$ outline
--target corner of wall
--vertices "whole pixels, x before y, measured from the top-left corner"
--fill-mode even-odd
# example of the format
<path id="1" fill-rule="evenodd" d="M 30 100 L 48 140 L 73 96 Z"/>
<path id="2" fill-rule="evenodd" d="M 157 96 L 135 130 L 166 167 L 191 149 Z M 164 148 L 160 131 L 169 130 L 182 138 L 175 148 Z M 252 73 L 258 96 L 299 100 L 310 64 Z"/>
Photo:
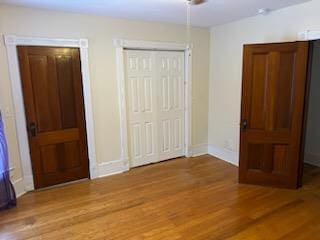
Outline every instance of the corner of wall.
<path id="1" fill-rule="evenodd" d="M 213 145 L 209 145 L 208 148 L 208 152 L 209 154 L 222 160 L 232 164 L 233 165 L 238 166 L 239 164 L 239 159 L 238 152 L 232 151 L 222 148 L 217 147 Z"/>
<path id="2" fill-rule="evenodd" d="M 192 149 L 192 157 L 196 157 L 208 154 L 208 144 L 206 143 L 202 143 L 204 144 L 198 144 L 193 146 Z"/>
<path id="3" fill-rule="evenodd" d="M 211 133 L 213 118 L 212 120 L 213 103 L 212 105 L 213 99 L 213 94 L 212 90 L 213 82 L 213 69 L 212 65 L 213 61 L 213 28 L 210 28 L 210 36 L 209 55 L 209 60 L 210 64 L 209 69 L 209 83 L 208 90 L 209 88 L 208 97 L 208 102 L 209 100 L 208 107 L 208 142 L 210 145 L 211 139 L 211 137 L 212 133 Z M 209 145 L 207 146 L 209 147 Z"/>
<path id="4" fill-rule="evenodd" d="M 316 154 L 309 153 L 305 153 L 304 160 L 304 162 L 314 166 L 320 167 L 320 155 Z"/>

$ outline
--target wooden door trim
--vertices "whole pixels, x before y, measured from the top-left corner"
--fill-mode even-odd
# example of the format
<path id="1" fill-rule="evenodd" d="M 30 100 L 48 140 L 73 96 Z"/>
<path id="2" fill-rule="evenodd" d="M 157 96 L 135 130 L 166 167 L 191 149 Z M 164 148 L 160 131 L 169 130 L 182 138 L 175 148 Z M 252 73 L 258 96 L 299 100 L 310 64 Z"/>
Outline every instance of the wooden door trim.
<path id="1" fill-rule="evenodd" d="M 192 51 L 193 45 L 191 44 L 164 42 L 145 41 L 122 39 L 115 38 L 114 41 L 114 45 L 116 49 L 117 76 L 118 90 L 118 97 L 120 117 L 120 130 L 121 152 L 121 159 L 124 164 L 126 170 L 130 170 L 129 157 L 127 116 L 126 92 L 125 69 L 125 62 L 124 53 L 125 49 L 155 50 L 178 51 L 183 51 L 185 59 L 185 82 L 183 92 L 184 90 L 184 107 L 185 105 L 184 117 L 185 129 L 184 148 L 185 156 L 190 157 L 193 155 L 192 150 Z"/>
<path id="2" fill-rule="evenodd" d="M 88 48 L 88 39 L 63 39 L 43 38 L 21 37 L 13 35 L 5 35 L 4 37 L 7 53 L 7 57 L 9 68 L 9 74 L 11 82 L 11 88 L 14 105 L 16 128 L 19 148 L 20 158 L 22 166 L 22 179 L 24 186 L 24 192 L 30 191 L 34 190 L 33 172 L 32 169 L 28 138 L 23 96 L 18 57 L 17 50 L 17 46 L 36 46 L 59 47 L 68 47 L 79 48 L 80 52 L 82 81 L 83 85 L 83 91 L 85 111 L 86 127 L 89 161 L 90 175 L 91 179 L 97 178 L 98 176 L 95 147 L 94 128 L 92 107 L 91 88 L 89 73 Z M 20 195 L 24 193 L 19 193 Z"/>

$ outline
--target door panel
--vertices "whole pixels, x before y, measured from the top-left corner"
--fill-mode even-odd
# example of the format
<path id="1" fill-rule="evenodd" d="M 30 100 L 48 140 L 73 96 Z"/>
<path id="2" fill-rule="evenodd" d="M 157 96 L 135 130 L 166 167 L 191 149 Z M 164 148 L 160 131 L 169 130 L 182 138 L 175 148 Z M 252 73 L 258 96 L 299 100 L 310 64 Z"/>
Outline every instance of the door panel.
<path id="1" fill-rule="evenodd" d="M 164 160 L 178 157 L 184 155 L 184 78 L 184 54 L 181 52 L 170 52 L 162 51 L 156 53 L 157 65 L 158 76 L 161 80 L 158 88 L 161 89 L 160 94 L 162 105 L 159 109 L 158 115 L 161 123 L 162 123 L 162 128 L 160 128 L 159 137 L 160 146 L 159 157 L 160 160 Z"/>
<path id="2" fill-rule="evenodd" d="M 154 63 L 155 59 L 152 52 L 144 51 L 126 51 L 126 64 L 127 98 L 128 114 L 129 150 L 130 148 L 131 166 L 134 167 L 139 166 L 157 161 L 158 157 L 157 152 L 157 146 L 158 142 L 157 135 L 157 126 L 158 128 L 156 107 L 157 101 L 157 96 L 155 84 Z"/>
<path id="3" fill-rule="evenodd" d="M 145 123 L 146 135 L 146 139 L 145 143 L 146 145 L 146 156 L 151 156 L 155 154 L 155 144 L 154 140 L 156 139 L 154 132 L 155 127 L 154 124 L 155 123 L 147 122 Z"/>
<path id="4" fill-rule="evenodd" d="M 183 147 L 183 131 L 182 127 L 183 127 L 182 119 L 179 118 L 174 120 L 174 140 L 173 144 L 174 142 L 173 148 L 174 146 L 174 150 L 178 151 L 182 149 Z"/>
<path id="5" fill-rule="evenodd" d="M 133 153 L 134 158 L 139 159 L 137 158 L 142 158 L 142 132 L 141 125 L 139 124 L 134 124 L 133 126 L 132 141 L 134 148 L 133 146 L 134 152 L 133 151 L 134 155 Z"/>
<path id="6" fill-rule="evenodd" d="M 249 115 L 249 119 L 250 125 L 252 129 L 260 129 L 260 130 L 264 129 L 264 126 L 266 114 L 266 90 L 265 92 L 267 81 L 267 75 L 268 77 L 267 71 L 268 67 L 267 62 L 268 64 L 267 54 L 257 54 L 253 56 L 253 78 L 256 79 L 252 84 L 252 90 L 253 88 L 251 99 L 251 106 Z"/>
<path id="7" fill-rule="evenodd" d="M 298 187 L 299 181 L 300 149 L 303 119 L 305 90 L 306 86 L 308 53 L 308 42 L 297 42 L 294 43 L 247 45 L 244 49 L 243 82 L 242 97 L 242 111 L 241 115 L 242 121 L 240 155 L 239 179 L 241 183 L 246 183 L 268 185 L 292 188 Z"/>
<path id="8" fill-rule="evenodd" d="M 61 108 L 61 120 L 62 128 L 66 129 L 67 128 L 75 128 L 77 125 L 76 111 L 75 104 L 75 98 L 69 97 L 74 95 L 74 88 L 72 78 L 72 56 L 61 56 L 56 58 L 57 70 L 56 68 L 58 84 L 59 92 L 59 100 Z"/>
<path id="9" fill-rule="evenodd" d="M 164 120 L 162 120 L 162 127 L 160 133 L 160 134 L 162 137 L 161 141 L 162 145 L 161 151 L 162 153 L 166 153 L 170 152 L 171 142 L 170 135 L 171 137 L 170 120 L 166 119 Z"/>
<path id="10" fill-rule="evenodd" d="M 183 93 L 184 71 L 184 54 L 181 52 L 166 52 L 148 51 L 126 50 L 127 99 L 129 127 L 129 140 L 131 160 L 131 165 L 134 167 L 182 156 L 184 155 L 184 97 Z"/>
<path id="11" fill-rule="evenodd" d="M 79 49 L 67 48 L 35 47 L 21 47 L 18 47 L 19 60 L 25 106 L 32 163 L 35 187 L 40 188 L 76 180 L 88 177 L 88 160 L 86 136 L 82 85 L 80 63 Z"/>

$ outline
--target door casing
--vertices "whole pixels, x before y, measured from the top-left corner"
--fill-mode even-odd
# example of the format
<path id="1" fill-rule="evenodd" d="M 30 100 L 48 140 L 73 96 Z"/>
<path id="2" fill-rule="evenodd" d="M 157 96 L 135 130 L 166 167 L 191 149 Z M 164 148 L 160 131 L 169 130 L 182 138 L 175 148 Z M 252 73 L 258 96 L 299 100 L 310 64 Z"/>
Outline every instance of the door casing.
<path id="1" fill-rule="evenodd" d="M 130 170 L 129 157 L 129 150 L 127 118 L 126 90 L 125 71 L 125 62 L 124 49 L 149 50 L 183 51 L 185 59 L 185 77 L 184 92 L 185 100 L 184 98 L 185 112 L 185 140 L 184 138 L 185 146 L 185 156 L 188 157 L 192 156 L 192 82 L 192 50 L 193 46 L 190 44 L 184 44 L 165 42 L 142 41 L 134 40 L 120 39 L 116 38 L 114 41 L 114 45 L 116 49 L 116 57 L 118 90 L 118 94 L 120 121 L 120 130 L 121 152 L 121 160 L 123 163 L 126 170 Z"/>
<path id="2" fill-rule="evenodd" d="M 26 192 L 34 190 L 33 176 L 29 146 L 26 120 L 24 108 L 24 104 L 18 59 L 17 46 L 37 46 L 60 47 L 71 47 L 80 49 L 81 69 L 84 99 L 85 115 L 87 134 L 88 148 L 89 162 L 90 178 L 93 179 L 98 177 L 98 172 L 96 160 L 95 144 L 93 118 L 91 94 L 91 87 L 89 73 L 88 50 L 88 39 L 63 39 L 41 38 L 20 37 L 13 35 L 5 35 L 5 45 L 6 45 L 10 79 L 11 79 L 11 87 L 14 104 L 16 127 L 19 149 L 20 157 L 22 165 L 23 181 L 24 188 L 17 195 L 21 195 Z"/>

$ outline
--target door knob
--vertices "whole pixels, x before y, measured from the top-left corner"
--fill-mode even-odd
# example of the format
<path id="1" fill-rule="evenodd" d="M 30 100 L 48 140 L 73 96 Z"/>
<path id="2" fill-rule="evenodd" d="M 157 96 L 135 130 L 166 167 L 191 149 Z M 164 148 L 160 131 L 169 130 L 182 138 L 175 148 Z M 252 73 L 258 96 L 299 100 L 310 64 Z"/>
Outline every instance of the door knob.
<path id="1" fill-rule="evenodd" d="M 242 129 L 247 129 L 248 125 L 248 121 L 244 119 L 244 120 L 241 121 L 241 125 Z"/>
<path id="2" fill-rule="evenodd" d="M 32 121 L 29 125 L 29 130 L 31 134 L 32 137 L 35 137 L 37 133 L 37 127 L 35 123 L 33 122 Z"/>

